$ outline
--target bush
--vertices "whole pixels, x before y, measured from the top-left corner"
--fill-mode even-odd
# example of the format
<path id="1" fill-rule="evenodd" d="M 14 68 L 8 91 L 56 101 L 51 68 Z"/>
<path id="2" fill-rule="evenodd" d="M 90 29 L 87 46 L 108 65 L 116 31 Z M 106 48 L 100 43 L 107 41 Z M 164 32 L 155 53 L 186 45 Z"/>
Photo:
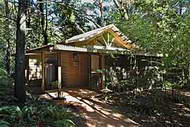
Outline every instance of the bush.
<path id="1" fill-rule="evenodd" d="M 22 107 L 14 106 L 5 106 L 0 108 L 1 119 L 3 119 L 0 122 L 0 127 L 2 124 L 2 127 L 13 127 L 11 126 L 18 127 L 62 127 L 74 127 L 75 125 L 72 121 L 72 120 L 74 117 L 72 113 L 70 112 L 68 108 L 65 108 L 61 106 L 55 105 L 49 102 L 38 102 L 34 103 L 31 103 Z"/>
<path id="2" fill-rule="evenodd" d="M 142 70 L 140 71 L 137 69 L 127 70 L 126 68 L 116 67 L 112 67 L 101 71 L 106 75 L 106 79 L 105 83 L 106 87 L 114 91 L 115 92 L 120 92 L 128 90 L 142 89 L 158 89 L 162 88 L 162 82 L 160 77 L 161 73 L 158 67 L 153 67 L 146 70 Z"/>
<path id="3" fill-rule="evenodd" d="M 0 120 L 0 127 L 9 127 L 10 125 L 11 124 L 3 120 Z"/>
<path id="4" fill-rule="evenodd" d="M 12 87 L 13 80 L 9 77 L 5 70 L 4 70 L 0 68 L 0 97 L 2 97 L 6 95 L 7 93 L 8 95 L 8 91 L 9 92 L 11 87 Z"/>

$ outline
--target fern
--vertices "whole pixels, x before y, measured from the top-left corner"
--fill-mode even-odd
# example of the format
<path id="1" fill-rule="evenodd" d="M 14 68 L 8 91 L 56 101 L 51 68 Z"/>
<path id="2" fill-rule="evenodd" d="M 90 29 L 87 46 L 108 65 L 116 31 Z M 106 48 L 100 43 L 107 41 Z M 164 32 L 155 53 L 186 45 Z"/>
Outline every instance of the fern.
<path id="1" fill-rule="evenodd" d="M 0 127 L 10 127 L 11 124 L 3 120 L 0 120 Z"/>
<path id="2" fill-rule="evenodd" d="M 75 124 L 69 119 L 66 119 L 62 120 L 58 120 L 52 123 L 54 124 L 51 126 L 58 127 L 75 127 Z"/>
<path id="3" fill-rule="evenodd" d="M 75 125 L 72 121 L 73 116 L 71 112 L 66 108 L 64 108 L 60 106 L 54 105 L 50 103 L 32 103 L 30 104 L 25 106 L 21 108 L 17 106 L 5 106 L 0 108 L 0 113 L 2 117 L 1 117 L 3 121 L 0 122 L 0 127 L 9 127 L 10 125 L 15 127 L 28 126 L 35 126 L 41 123 L 46 126 L 57 127 L 74 127 Z M 9 121 L 9 123 L 6 123 L 6 121 Z"/>

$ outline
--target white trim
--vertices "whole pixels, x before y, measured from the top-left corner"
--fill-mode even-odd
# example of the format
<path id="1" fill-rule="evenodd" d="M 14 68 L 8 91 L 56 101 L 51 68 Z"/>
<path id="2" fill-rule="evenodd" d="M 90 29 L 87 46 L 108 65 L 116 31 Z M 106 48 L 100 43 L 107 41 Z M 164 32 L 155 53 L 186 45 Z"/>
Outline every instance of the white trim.
<path id="1" fill-rule="evenodd" d="M 123 48 L 112 47 L 106 46 L 108 47 L 104 46 L 95 46 L 97 45 L 93 46 L 79 47 L 77 47 L 64 45 L 62 44 L 58 44 L 54 45 L 54 50 L 70 51 L 77 52 L 82 52 L 97 53 L 109 53 L 124 54 L 127 52 L 129 52 L 131 51 Z M 142 53 L 138 52 L 140 53 L 134 53 L 134 55 L 150 56 L 161 57 L 163 57 L 163 54 L 156 54 L 146 53 Z"/>
<path id="2" fill-rule="evenodd" d="M 69 46 L 61 44 L 55 44 L 54 46 L 54 50 L 58 50 L 71 51 L 83 52 L 87 52 L 87 49 L 85 48 L 76 47 L 72 46 Z"/>
<path id="3" fill-rule="evenodd" d="M 129 51 L 123 48 L 110 47 L 102 46 L 93 46 L 79 47 L 69 46 L 61 44 L 57 44 L 55 45 L 54 46 L 54 50 L 70 51 L 79 52 L 84 52 L 99 53 L 109 53 L 113 52 L 117 53 L 117 52 L 122 54 L 123 52 L 127 51 Z"/>

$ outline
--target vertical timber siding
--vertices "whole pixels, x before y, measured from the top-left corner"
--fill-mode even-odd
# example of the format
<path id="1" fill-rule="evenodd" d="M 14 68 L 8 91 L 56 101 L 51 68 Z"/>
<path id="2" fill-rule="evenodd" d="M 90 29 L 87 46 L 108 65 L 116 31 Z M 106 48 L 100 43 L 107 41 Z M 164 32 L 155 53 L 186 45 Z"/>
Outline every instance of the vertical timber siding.
<path id="1" fill-rule="evenodd" d="M 63 85 L 68 87 L 81 86 L 87 86 L 89 81 L 89 72 L 88 68 L 89 64 L 89 56 L 86 54 L 78 53 L 68 52 L 64 52 L 62 53 L 61 54 L 61 59 L 62 77 L 62 81 Z"/>

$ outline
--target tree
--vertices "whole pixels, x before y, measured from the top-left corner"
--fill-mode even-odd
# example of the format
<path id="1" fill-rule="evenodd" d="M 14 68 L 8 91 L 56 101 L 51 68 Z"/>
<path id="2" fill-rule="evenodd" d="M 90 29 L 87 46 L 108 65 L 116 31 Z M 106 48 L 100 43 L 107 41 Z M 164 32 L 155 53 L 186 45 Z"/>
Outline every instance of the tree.
<path id="1" fill-rule="evenodd" d="M 16 34 L 16 57 L 15 62 L 16 60 L 15 71 L 16 76 L 15 79 L 15 96 L 20 100 L 18 101 L 24 102 L 25 100 L 26 95 L 25 90 L 25 53 L 26 35 L 26 14 L 28 6 L 28 1 L 26 0 L 19 0 L 18 3 L 18 12 L 16 25 L 17 29 Z"/>
<path id="2" fill-rule="evenodd" d="M 115 5 L 119 10 L 121 16 L 121 20 L 128 20 L 130 16 L 133 12 L 132 13 L 133 9 L 134 6 L 132 5 L 134 4 L 134 0 L 113 0 L 113 1 Z"/>
<path id="3" fill-rule="evenodd" d="M 161 0 L 138 0 L 140 1 L 135 1 L 136 13 L 131 16 L 128 21 L 123 22 L 119 22 L 118 25 L 123 32 L 134 42 L 139 45 L 144 49 L 148 51 L 148 52 L 159 53 L 163 54 L 163 64 L 162 62 L 164 72 L 167 74 L 176 69 L 183 70 L 182 74 L 178 74 L 178 79 L 177 83 L 174 76 L 170 81 L 174 79 L 176 84 L 180 84 L 184 85 L 189 83 L 190 79 L 190 73 L 189 60 L 190 56 L 189 54 L 190 50 L 189 45 L 189 25 L 190 27 L 189 20 L 189 15 L 188 11 L 187 2 L 183 2 L 180 0 L 163 1 Z M 183 8 L 183 12 L 182 13 L 181 8 Z"/>
<path id="4" fill-rule="evenodd" d="M 46 0 L 46 4 L 43 0 L 39 0 L 38 3 L 39 3 L 40 17 L 40 22 L 42 31 L 43 39 L 44 39 L 43 42 L 44 40 L 43 44 L 46 45 L 48 44 L 48 32 L 47 34 L 48 26 L 48 13 L 47 15 L 48 11 L 48 6 L 47 8 L 48 4 Z M 45 14 L 44 11 L 44 4 L 45 6 Z"/>
<path id="5" fill-rule="evenodd" d="M 10 30 L 9 26 L 10 22 L 10 12 L 8 4 L 8 0 L 4 0 L 5 8 L 6 19 L 5 22 L 5 27 L 6 31 L 4 36 L 5 36 L 7 46 L 6 44 L 6 51 L 5 60 L 6 70 L 9 75 L 10 73 L 10 56 L 11 58 L 10 53 Z"/>

